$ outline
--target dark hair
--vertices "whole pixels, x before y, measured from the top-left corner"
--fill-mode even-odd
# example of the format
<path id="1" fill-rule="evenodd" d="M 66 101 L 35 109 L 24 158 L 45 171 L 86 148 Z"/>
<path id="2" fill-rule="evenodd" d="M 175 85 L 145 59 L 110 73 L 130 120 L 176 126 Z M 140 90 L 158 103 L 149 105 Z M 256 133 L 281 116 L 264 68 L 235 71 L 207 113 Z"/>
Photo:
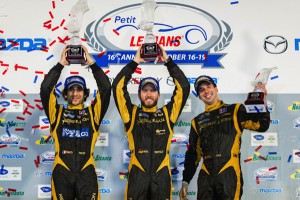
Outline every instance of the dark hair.
<path id="1" fill-rule="evenodd" d="M 88 88 L 84 89 L 84 101 L 86 101 L 89 96 L 90 92 L 90 89 L 86 89 Z M 63 89 L 62 94 L 64 99 L 66 100 L 68 99 L 64 96 L 67 96 L 68 89 Z"/>

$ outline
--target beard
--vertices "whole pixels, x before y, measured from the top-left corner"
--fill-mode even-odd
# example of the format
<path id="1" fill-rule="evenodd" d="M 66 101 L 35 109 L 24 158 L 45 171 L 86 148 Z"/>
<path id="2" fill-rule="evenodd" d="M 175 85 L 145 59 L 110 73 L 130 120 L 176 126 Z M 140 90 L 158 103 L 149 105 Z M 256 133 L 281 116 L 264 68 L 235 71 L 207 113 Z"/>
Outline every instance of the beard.
<path id="1" fill-rule="evenodd" d="M 158 99 L 153 100 L 153 103 L 151 104 L 147 104 L 146 106 L 145 101 L 146 100 L 142 101 L 141 100 L 141 105 L 146 108 L 151 108 L 157 105 L 157 103 Z"/>

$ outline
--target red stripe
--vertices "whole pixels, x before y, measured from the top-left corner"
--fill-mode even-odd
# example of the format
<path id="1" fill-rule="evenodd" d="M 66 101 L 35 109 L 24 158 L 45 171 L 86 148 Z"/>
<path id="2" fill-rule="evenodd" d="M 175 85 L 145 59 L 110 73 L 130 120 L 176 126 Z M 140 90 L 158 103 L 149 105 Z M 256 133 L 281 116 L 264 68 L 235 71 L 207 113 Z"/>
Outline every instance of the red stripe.
<path id="1" fill-rule="evenodd" d="M 117 30 L 113 29 L 113 32 L 119 36 L 120 35 Z"/>
<path id="2" fill-rule="evenodd" d="M 106 22 L 111 20 L 111 18 L 106 18 L 108 19 L 104 19 L 103 22 Z"/>
<path id="3" fill-rule="evenodd" d="M 52 19 L 54 18 L 54 17 L 51 11 L 49 11 L 49 14 Z"/>

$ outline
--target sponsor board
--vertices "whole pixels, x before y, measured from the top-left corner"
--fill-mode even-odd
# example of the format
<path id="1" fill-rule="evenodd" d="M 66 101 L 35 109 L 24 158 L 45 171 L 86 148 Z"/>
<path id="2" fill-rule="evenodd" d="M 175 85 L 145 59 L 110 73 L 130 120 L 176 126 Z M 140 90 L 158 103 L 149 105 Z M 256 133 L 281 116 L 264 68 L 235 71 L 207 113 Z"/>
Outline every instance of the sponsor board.
<path id="1" fill-rule="evenodd" d="M 251 146 L 261 146 L 259 145 L 266 146 L 278 146 L 278 138 L 277 133 L 266 132 L 264 133 L 252 132 L 251 135 Z"/>
<path id="2" fill-rule="evenodd" d="M 109 138 L 108 133 L 100 133 L 100 134 L 97 139 L 95 146 L 108 146 L 109 144 Z"/>
<path id="3" fill-rule="evenodd" d="M 0 181 L 21 181 L 22 179 L 22 167 L 4 167 L 3 165 L 1 169 L 0 167 Z"/>

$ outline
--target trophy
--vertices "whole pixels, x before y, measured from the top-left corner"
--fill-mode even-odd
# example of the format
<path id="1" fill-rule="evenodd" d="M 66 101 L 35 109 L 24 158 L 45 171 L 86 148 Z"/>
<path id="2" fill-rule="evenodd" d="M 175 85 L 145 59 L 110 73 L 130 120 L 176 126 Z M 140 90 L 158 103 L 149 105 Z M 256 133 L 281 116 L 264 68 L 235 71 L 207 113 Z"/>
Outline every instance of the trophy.
<path id="1" fill-rule="evenodd" d="M 142 19 L 138 27 L 143 30 L 146 31 L 146 35 L 144 41 L 144 43 L 141 48 L 141 58 L 142 58 L 147 61 L 153 61 L 157 60 L 157 56 L 160 55 L 160 50 L 158 45 L 156 42 L 156 38 L 153 34 L 152 30 L 154 26 L 154 13 L 157 6 L 156 2 L 153 0 L 143 0 L 142 5 L 141 13 L 142 17 Z"/>
<path id="2" fill-rule="evenodd" d="M 274 68 L 265 68 L 261 69 L 259 73 L 255 79 L 252 83 L 252 84 L 254 87 L 254 91 L 249 93 L 247 99 L 244 104 L 248 113 L 266 112 L 266 104 L 264 91 L 259 87 L 260 82 L 261 83 L 265 85 L 267 84 L 269 77 L 270 74 L 273 69 L 277 69 L 277 67 L 272 67 Z"/>
<path id="3" fill-rule="evenodd" d="M 84 51 L 81 44 L 81 40 L 79 36 L 79 32 L 81 28 L 82 20 L 83 17 L 85 12 L 89 9 L 87 4 L 87 0 L 78 0 L 76 4 L 72 7 L 71 12 L 71 18 L 69 22 L 66 27 L 71 34 L 72 35 L 68 46 L 69 50 L 67 52 L 66 58 L 70 64 L 81 64 L 85 63 L 85 60 Z"/>

